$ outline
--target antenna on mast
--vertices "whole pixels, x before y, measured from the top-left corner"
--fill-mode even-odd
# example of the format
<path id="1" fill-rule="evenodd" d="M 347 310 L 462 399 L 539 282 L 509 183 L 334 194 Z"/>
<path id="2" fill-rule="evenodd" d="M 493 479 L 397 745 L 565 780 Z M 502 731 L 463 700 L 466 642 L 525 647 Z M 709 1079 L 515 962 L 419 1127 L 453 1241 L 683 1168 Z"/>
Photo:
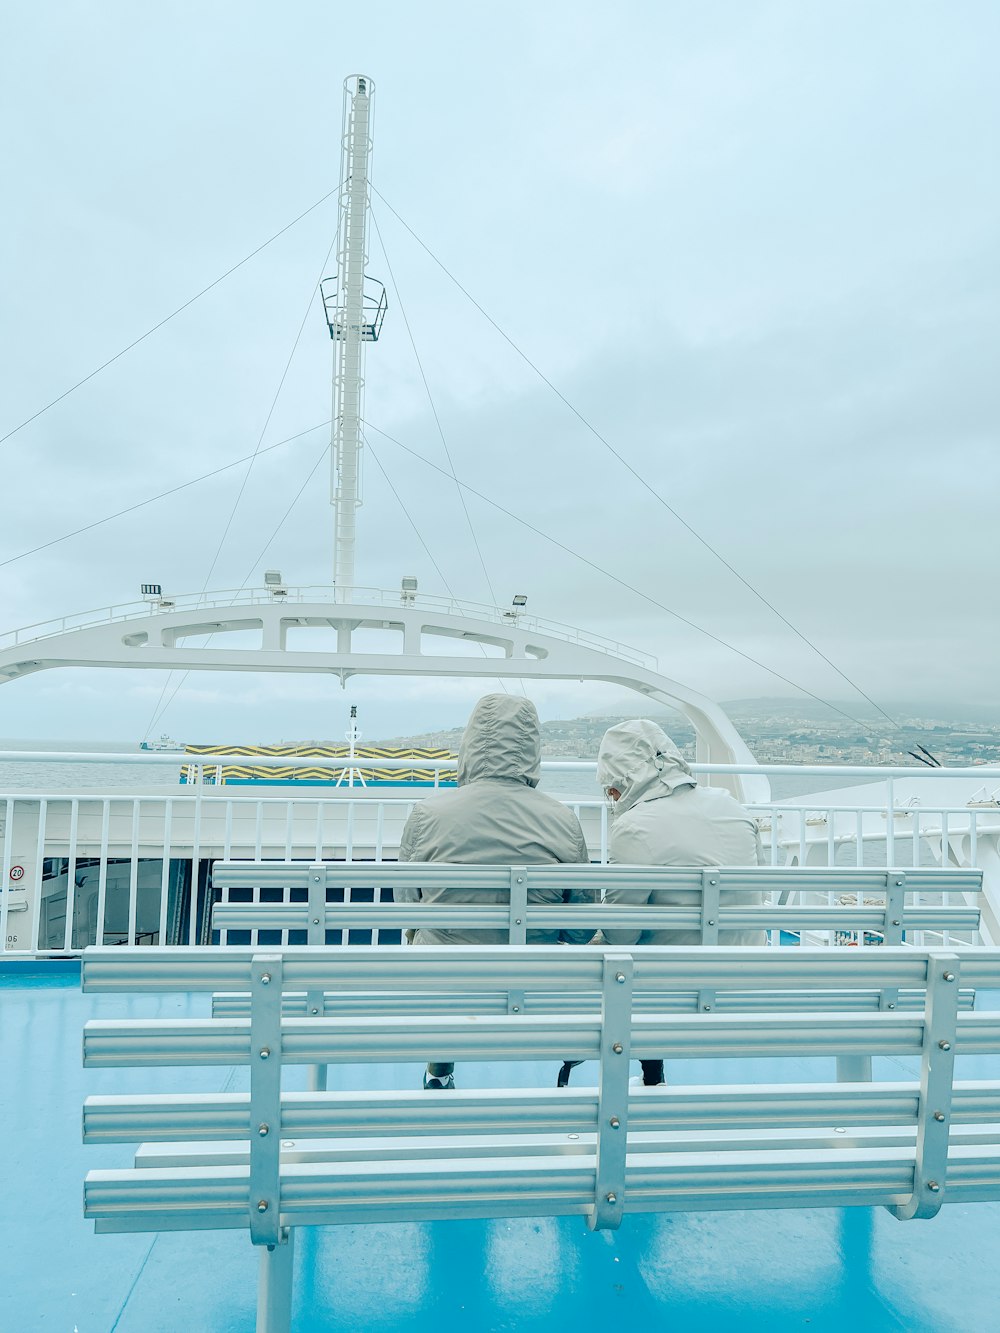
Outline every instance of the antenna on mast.
<path id="1" fill-rule="evenodd" d="M 365 343 L 377 341 L 386 309 L 385 286 L 365 276 L 367 257 L 368 184 L 372 146 L 371 132 L 373 83 L 367 76 L 355 75 L 345 79 L 339 215 L 340 240 L 337 275 L 321 282 L 321 291 L 334 353 L 331 470 L 331 503 L 334 508 L 334 547 L 333 582 L 337 591 L 354 587 L 357 508 L 362 504 L 361 425 L 363 418 Z"/>
<path id="2" fill-rule="evenodd" d="M 363 787 L 368 786 L 360 768 L 356 767 L 356 747 L 361 735 L 357 722 L 357 705 L 352 705 L 350 709 L 350 725 L 345 735 L 349 743 L 348 766 L 342 769 L 335 784 L 338 788 L 345 783 L 350 787 L 354 787 L 356 782 Z"/>

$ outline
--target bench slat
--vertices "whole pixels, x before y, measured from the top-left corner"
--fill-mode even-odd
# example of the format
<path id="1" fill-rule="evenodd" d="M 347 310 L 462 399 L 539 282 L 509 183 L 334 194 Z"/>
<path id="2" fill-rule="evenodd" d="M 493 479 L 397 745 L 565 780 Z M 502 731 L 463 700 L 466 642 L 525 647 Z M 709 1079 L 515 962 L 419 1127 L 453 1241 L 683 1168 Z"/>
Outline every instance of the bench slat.
<path id="1" fill-rule="evenodd" d="M 589 946 L 450 946 L 389 947 L 360 945 L 348 947 L 292 946 L 282 949 L 284 985 L 289 990 L 322 991 L 334 984 L 338 990 L 395 991 L 426 987 L 443 992 L 495 989 L 597 991 L 602 985 L 603 951 Z M 636 990 L 731 989 L 802 989 L 920 987 L 927 978 L 927 955 L 902 945 L 859 949 L 638 946 L 628 948 L 635 961 Z M 85 949 L 82 959 L 82 983 L 84 991 L 131 991 L 143 993 L 248 989 L 255 947 L 195 946 L 129 950 L 108 946 Z M 1000 951 L 972 946 L 961 950 L 961 982 L 972 987 L 1000 986 Z"/>
<path id="2" fill-rule="evenodd" d="M 379 888 L 396 884 L 407 887 L 456 887 L 507 892 L 510 886 L 509 867 L 402 862 L 344 862 L 220 861 L 213 865 L 212 880 L 214 887 L 306 888 L 317 866 L 323 870 L 328 888 Z M 887 870 L 864 867 L 755 867 L 707 867 L 719 880 L 720 891 L 763 891 L 769 888 L 806 892 L 884 894 Z M 529 889 L 564 891 L 575 884 L 586 888 L 589 884 L 646 890 L 655 886 L 701 893 L 703 868 L 608 865 L 551 864 L 526 866 Z M 977 869 L 906 868 L 906 893 L 980 892 L 983 872 Z"/>
<path id="3" fill-rule="evenodd" d="M 527 1158 L 552 1155 L 591 1156 L 597 1143 L 595 1132 L 572 1135 L 509 1130 L 484 1136 L 453 1132 L 419 1137 L 304 1139 L 281 1149 L 282 1164 L 309 1164 L 374 1163 L 503 1157 L 515 1154 Z M 837 1146 L 837 1150 L 906 1148 L 915 1151 L 918 1130 L 915 1122 L 907 1125 L 858 1127 L 834 1140 L 834 1128 L 774 1128 L 737 1131 L 693 1127 L 684 1131 L 632 1131 L 629 1136 L 629 1154 L 677 1154 L 775 1151 L 805 1153 Z M 248 1141 L 208 1142 L 167 1145 L 144 1143 L 135 1151 L 136 1171 L 166 1168 L 236 1167 L 250 1164 L 250 1150 Z M 972 1146 L 995 1147 L 1000 1151 L 1000 1125 L 965 1125 L 952 1130 L 952 1144 L 955 1148 Z"/>
<path id="4" fill-rule="evenodd" d="M 516 1125 L 525 1133 L 593 1133 L 596 1127 L 597 1091 L 591 1087 L 563 1089 L 461 1089 L 447 1099 L 430 1099 L 422 1092 L 379 1091 L 364 1093 L 285 1093 L 282 1100 L 282 1137 L 297 1138 L 370 1136 L 374 1129 L 393 1135 L 438 1134 L 442 1132 L 492 1134 Z M 821 1126 L 896 1125 L 913 1123 L 918 1111 L 919 1085 L 914 1083 L 751 1085 L 738 1088 L 688 1085 L 662 1090 L 634 1088 L 629 1099 L 629 1124 L 632 1131 L 709 1128 L 736 1129 Z M 206 1094 L 89 1097 L 84 1104 L 84 1141 L 88 1143 L 171 1142 L 244 1138 L 251 1132 L 249 1093 Z M 960 1125 L 1000 1120 L 1000 1080 L 956 1083 L 952 1122 Z"/>
<path id="5" fill-rule="evenodd" d="M 473 1019 L 452 1016 L 319 1018 L 289 1019 L 283 1023 L 281 1058 L 286 1065 L 423 1061 L 431 1054 L 441 1061 L 596 1059 L 600 1049 L 599 1015 L 490 1015 Z M 634 1015 L 631 1050 L 633 1058 L 734 1058 L 856 1054 L 879 1055 L 919 1055 L 923 1049 L 924 1016 L 885 1012 L 866 1014 L 770 1014 Z M 91 1020 L 84 1030 L 84 1065 L 89 1068 L 169 1065 L 248 1064 L 252 1060 L 248 1020 Z M 962 1054 L 1000 1052 L 1000 1013 L 959 1014 L 956 1048 Z"/>
<path id="6" fill-rule="evenodd" d="M 423 992 L 341 994 L 324 992 L 324 1016 L 411 1014 L 418 1011 L 427 1015 L 453 1013 L 459 1008 L 468 1015 L 509 1013 L 508 992 L 439 995 Z M 882 1006 L 882 991 L 759 991 L 717 991 L 714 1007 L 717 1012 L 857 1012 L 878 1011 Z M 574 1013 L 601 1008 L 601 995 L 580 993 L 525 992 L 520 1012 Z M 698 991 L 641 992 L 634 997 L 634 1013 L 690 1013 L 702 1010 L 702 997 Z M 250 1012 L 250 998 L 248 993 L 217 993 L 212 996 L 212 1017 L 247 1017 Z M 305 1017 L 312 1006 L 305 993 L 283 993 L 282 1011 L 283 1017 Z M 893 1007 L 900 1012 L 924 1011 L 926 990 L 900 990 Z M 959 1009 L 972 1010 L 976 992 L 963 988 L 959 993 Z"/>
<path id="7" fill-rule="evenodd" d="M 326 930 L 423 927 L 434 929 L 507 929 L 511 913 L 505 905 L 360 903 L 327 903 L 324 922 Z M 571 905 L 528 904 L 525 910 L 525 928 L 552 930 L 618 930 L 700 929 L 700 908 L 658 904 Z M 823 905 L 721 906 L 718 918 L 720 930 L 779 929 L 787 931 L 832 929 L 878 931 L 886 925 L 884 908 L 848 904 Z M 212 911 L 214 929 L 306 930 L 310 921 L 307 904 L 218 903 Z M 918 905 L 902 909 L 901 920 L 903 930 L 925 929 L 979 932 L 980 914 L 978 908 Z"/>
<path id="8" fill-rule="evenodd" d="M 522 1156 L 383 1163 L 283 1164 L 281 1171 L 281 1221 L 291 1226 L 429 1219 L 584 1214 L 592 1208 L 595 1174 L 593 1157 L 560 1154 L 549 1157 Z M 629 1155 L 624 1204 L 626 1212 L 904 1204 L 913 1188 L 914 1150 L 908 1147 L 815 1149 L 810 1152 L 748 1151 Z M 103 1219 L 102 1230 L 150 1230 L 228 1226 L 245 1228 L 249 1209 L 248 1169 L 240 1167 L 190 1167 L 176 1169 L 97 1171 L 87 1174 L 84 1191 L 86 1217 Z M 948 1196 L 957 1203 L 1000 1194 L 1000 1147 L 954 1145 L 948 1153 Z"/>

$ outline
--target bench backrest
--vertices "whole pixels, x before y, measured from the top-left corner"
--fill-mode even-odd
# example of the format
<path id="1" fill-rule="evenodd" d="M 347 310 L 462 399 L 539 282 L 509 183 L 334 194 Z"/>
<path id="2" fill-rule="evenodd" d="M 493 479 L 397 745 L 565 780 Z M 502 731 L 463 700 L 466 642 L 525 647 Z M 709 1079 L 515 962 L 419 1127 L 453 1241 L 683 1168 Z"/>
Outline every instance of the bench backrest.
<path id="1" fill-rule="evenodd" d="M 829 931 L 875 933 L 887 944 L 901 943 L 907 931 L 979 932 L 979 909 L 963 900 L 982 892 L 982 872 L 977 869 L 911 869 L 764 867 L 658 867 L 617 865 L 465 866 L 436 863 L 228 861 L 214 863 L 212 886 L 228 895 L 233 890 L 297 893 L 300 902 L 216 902 L 212 923 L 217 930 L 305 931 L 309 943 L 330 943 L 328 931 L 397 930 L 423 925 L 435 928 L 506 930 L 510 944 L 525 943 L 528 930 L 596 930 L 602 927 L 632 930 L 697 930 L 704 945 L 717 944 L 720 930 Z M 506 903 L 402 903 L 383 900 L 386 890 L 457 889 L 473 901 L 477 893 L 504 893 Z M 590 903 L 542 903 L 529 901 L 537 893 L 590 895 Z M 602 902 L 603 894 L 612 888 L 639 901 Z M 670 907 L 646 902 L 652 892 L 670 892 Z M 353 901 L 350 893 L 371 894 L 371 901 Z M 747 894 L 762 895 L 757 903 L 742 901 Z M 343 899 L 329 902 L 330 891 Z"/>

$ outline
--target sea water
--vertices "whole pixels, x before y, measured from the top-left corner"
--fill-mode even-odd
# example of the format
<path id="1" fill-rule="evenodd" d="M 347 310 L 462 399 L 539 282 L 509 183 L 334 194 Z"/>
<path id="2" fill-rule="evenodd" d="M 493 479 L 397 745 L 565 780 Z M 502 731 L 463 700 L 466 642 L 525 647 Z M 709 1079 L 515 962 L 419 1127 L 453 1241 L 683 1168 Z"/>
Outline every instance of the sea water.
<path id="1" fill-rule="evenodd" d="M 75 762 L 70 760 L 27 762 L 3 762 L 3 750 L 14 750 L 31 752 L 124 754 L 136 748 L 135 742 L 48 740 L 0 740 L 0 796 L 24 792 L 43 793 L 91 792 L 154 787 L 179 787 L 183 765 L 197 757 L 178 754 L 165 763 L 159 759 L 152 763 L 138 753 L 134 762 L 106 763 Z M 592 776 L 581 772 L 552 770 L 543 773 L 540 789 L 562 800 L 602 800 L 603 793 Z M 776 801 L 845 786 L 845 778 L 841 775 L 826 778 L 814 775 L 775 775 L 770 778 L 772 799 Z M 250 795 L 254 789 L 251 785 L 231 788 L 233 794 Z M 386 796 L 401 796 L 401 787 L 386 788 Z M 864 778 L 851 778 L 850 785 L 861 784 Z M 426 787 L 416 788 L 421 794 L 429 792 Z"/>

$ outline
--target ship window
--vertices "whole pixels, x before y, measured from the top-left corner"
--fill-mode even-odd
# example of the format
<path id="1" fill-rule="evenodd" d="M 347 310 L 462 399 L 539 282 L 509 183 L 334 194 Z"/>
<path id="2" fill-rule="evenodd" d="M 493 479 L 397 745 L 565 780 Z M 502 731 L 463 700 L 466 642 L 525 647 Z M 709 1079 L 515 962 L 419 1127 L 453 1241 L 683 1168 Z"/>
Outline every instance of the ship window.
<path id="1" fill-rule="evenodd" d="M 262 643 L 262 621 L 243 621 L 238 627 L 230 629 L 223 624 L 211 623 L 186 627 L 175 635 L 174 644 L 195 648 L 205 647 L 220 648 L 226 650 L 260 650 Z"/>
<path id="2" fill-rule="evenodd" d="M 328 624 L 286 624 L 285 646 L 288 651 L 297 652 L 308 652 L 335 653 L 338 647 L 338 630 Z"/>
<path id="3" fill-rule="evenodd" d="M 508 656 L 508 645 L 505 641 L 457 634 L 441 629 L 424 627 L 421 636 L 421 653 L 430 656 L 441 656 L 483 658 L 504 658 Z"/>
<path id="4" fill-rule="evenodd" d="M 403 625 L 393 625 L 374 626 L 364 625 L 354 630 L 352 635 L 351 650 L 356 653 L 401 654 L 403 649 Z"/>

